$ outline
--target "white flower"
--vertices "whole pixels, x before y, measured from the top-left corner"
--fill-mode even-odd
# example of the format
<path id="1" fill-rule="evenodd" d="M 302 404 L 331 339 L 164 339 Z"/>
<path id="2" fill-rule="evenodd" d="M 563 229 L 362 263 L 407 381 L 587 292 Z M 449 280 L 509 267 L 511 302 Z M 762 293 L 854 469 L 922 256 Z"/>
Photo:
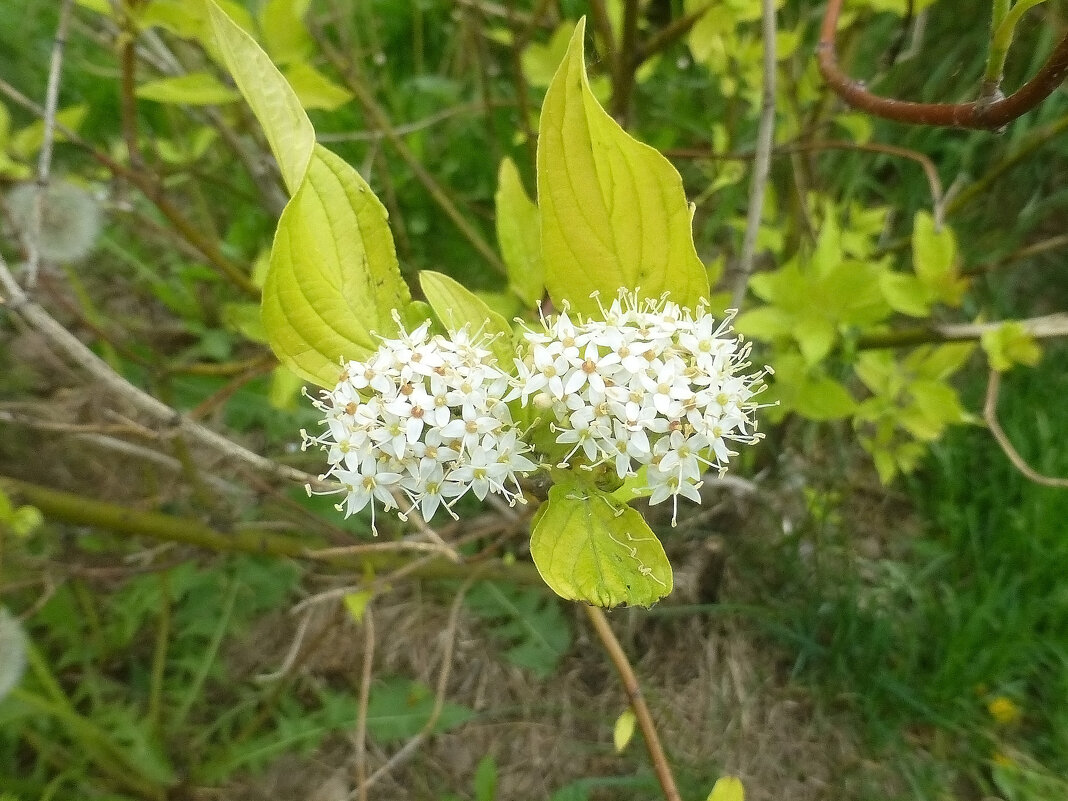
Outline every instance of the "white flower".
<path id="1" fill-rule="evenodd" d="M 518 435 L 504 398 L 513 380 L 497 366 L 484 341 L 463 329 L 450 338 L 429 335 L 429 322 L 409 332 L 401 328 L 397 338 L 381 338 L 381 346 L 365 360 L 345 363 L 338 385 L 312 402 L 324 413 L 322 434 L 314 437 L 302 432 L 305 447 L 316 444 L 326 451 L 329 466 L 320 479 L 336 479 L 342 486 L 322 492 L 345 495 L 336 507 L 348 517 L 370 505 L 374 531 L 376 502 L 386 510 L 397 507 L 397 498 L 405 496 L 412 506 L 400 511 L 401 517 L 417 509 L 427 519 L 443 506 L 452 515 L 451 506 L 468 491 L 483 500 L 489 492 L 501 493 L 512 503 L 524 501 L 517 477 L 538 468 L 526 455 L 531 449 Z"/>
<path id="2" fill-rule="evenodd" d="M 727 443 L 754 443 L 762 437 L 756 431 L 754 396 L 762 390 L 767 369 L 748 372 L 749 345 L 730 335 L 730 317 L 718 321 L 702 306 L 693 312 L 665 299 L 641 299 L 637 291 L 622 291 L 607 309 L 599 305 L 602 319 L 574 320 L 566 312 L 542 323 L 542 330 L 526 332 L 527 350 L 516 359 L 517 375 L 509 398 L 520 398 L 524 407 L 532 397 L 548 419 L 557 444 L 566 447 L 566 454 L 557 460 L 562 467 L 609 465 L 622 480 L 646 465 L 652 504 L 672 497 L 676 512 L 678 496 L 699 501 L 698 486 L 707 467 L 725 471 L 732 452 Z"/>

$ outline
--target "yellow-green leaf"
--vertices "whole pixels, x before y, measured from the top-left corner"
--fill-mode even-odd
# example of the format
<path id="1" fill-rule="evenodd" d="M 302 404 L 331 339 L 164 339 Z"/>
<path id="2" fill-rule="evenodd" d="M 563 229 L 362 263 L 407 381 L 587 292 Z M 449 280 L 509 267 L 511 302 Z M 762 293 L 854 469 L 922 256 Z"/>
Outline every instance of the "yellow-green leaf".
<path id="1" fill-rule="evenodd" d="M 491 309 L 485 302 L 461 284 L 448 276 L 424 269 L 419 276 L 420 285 L 426 298 L 434 312 L 449 332 L 453 333 L 466 326 L 471 335 L 481 332 L 494 338 L 489 345 L 503 371 L 511 371 L 514 352 L 512 345 L 512 329 L 504 317 Z"/>
<path id="2" fill-rule="evenodd" d="M 584 21 L 578 22 L 567 52 L 545 96 L 539 128 L 538 161 L 538 191 L 542 222 L 542 251 L 548 292 L 558 306 L 567 301 L 578 313 L 595 314 L 598 308 L 590 293 L 600 292 L 603 300 L 611 301 L 620 288 L 640 289 L 642 297 L 657 297 L 667 292 L 673 301 L 692 308 L 710 293 L 706 273 L 693 245 L 691 213 L 678 172 L 658 151 L 630 137 L 600 106 L 589 88 L 584 62 L 583 47 Z"/>
<path id="3" fill-rule="evenodd" d="M 244 31 L 212 0 L 208 0 L 208 8 L 214 34 L 222 56 L 235 81 L 262 126 L 290 194 L 295 194 L 300 186 L 309 165 L 315 145 L 315 135 L 310 121 L 297 96 L 267 55 L 249 34 Z"/>
<path id="4" fill-rule="evenodd" d="M 613 731 L 613 740 L 615 749 L 617 753 L 622 753 L 632 738 L 635 731 L 636 721 L 634 710 L 628 707 L 616 720 Z"/>
<path id="5" fill-rule="evenodd" d="M 21 129 L 12 136 L 9 148 L 11 154 L 20 159 L 26 160 L 36 155 L 43 142 L 44 134 L 44 128 L 43 121 L 38 120 Z M 54 138 L 56 142 L 67 141 L 63 128 L 77 132 L 88 113 L 88 106 L 84 104 L 78 104 L 61 110 L 57 113 L 55 119 L 57 124 Z"/>
<path id="6" fill-rule="evenodd" d="M 300 397 L 303 384 L 303 379 L 285 366 L 279 365 L 272 371 L 270 385 L 267 396 L 270 404 L 273 408 L 288 411 L 294 410 Z"/>
<path id="7" fill-rule="evenodd" d="M 889 271 L 879 273 L 879 286 L 885 299 L 892 309 L 900 313 L 916 317 L 926 317 L 929 312 L 929 304 L 932 299 L 931 294 L 927 286 L 914 275 Z"/>
<path id="8" fill-rule="evenodd" d="M 209 2 L 213 2 L 239 27 L 250 35 L 255 29 L 255 24 L 250 14 L 240 3 L 233 0 L 152 0 L 147 3 L 139 5 L 136 11 L 137 24 L 141 28 L 159 27 L 179 37 L 199 42 L 217 63 L 224 64 L 214 33 L 208 7 Z"/>
<path id="9" fill-rule="evenodd" d="M 912 241 L 913 263 L 917 277 L 927 286 L 938 299 L 950 305 L 958 305 L 968 283 L 958 278 L 957 259 L 957 246 L 952 230 L 944 224 L 940 230 L 936 230 L 934 219 L 927 211 L 920 211 L 915 215 Z"/>
<path id="10" fill-rule="evenodd" d="M 496 196 L 496 229 L 498 242 L 507 268 L 510 288 L 528 307 L 533 308 L 540 303 L 544 289 L 544 269 L 541 256 L 540 214 L 537 206 L 526 194 L 517 168 L 510 158 L 506 158 L 500 163 Z"/>
<path id="11" fill-rule="evenodd" d="M 270 269 L 263 289 L 262 317 L 272 348 L 282 363 L 302 377 L 327 388 L 336 385 L 341 360 L 360 359 L 370 354 L 380 344 L 371 332 L 388 335 L 396 331 L 393 311 L 405 316 L 411 298 L 400 274 L 385 209 L 356 171 L 341 158 L 317 145 L 304 181 L 283 212 L 272 249 Z"/>
<path id="12" fill-rule="evenodd" d="M 333 111 L 343 106 L 352 100 L 354 96 L 350 91 L 339 85 L 307 63 L 301 62 L 287 68 L 285 75 L 304 108 Z"/>
<path id="13" fill-rule="evenodd" d="M 314 51 L 314 42 L 304 22 L 304 17 L 310 4 L 310 0 L 268 0 L 261 12 L 259 17 L 264 43 L 268 52 L 276 63 L 283 64 L 302 60 Z"/>
<path id="14" fill-rule="evenodd" d="M 343 599 L 346 610 L 355 623 L 361 623 L 368 605 L 373 598 L 373 592 L 368 590 L 364 590 L 346 594 Z"/>
<path id="15" fill-rule="evenodd" d="M 733 776 L 724 776 L 717 780 L 711 791 L 707 797 L 706 801 L 744 801 L 745 797 L 744 788 L 740 778 Z"/>
<path id="16" fill-rule="evenodd" d="M 987 354 L 991 367 L 997 371 L 1002 372 L 1011 369 L 1016 363 L 1034 367 L 1041 359 L 1042 351 L 1036 339 L 1018 322 L 1007 322 L 994 329 L 983 333 L 981 337 L 981 346 Z"/>
<path id="17" fill-rule="evenodd" d="M 531 539 L 531 553 L 540 574 L 552 590 L 565 599 L 587 602 L 600 607 L 613 607 L 621 604 L 648 606 L 667 595 L 672 589 L 672 571 L 661 544 L 639 513 L 591 487 L 557 482 L 549 491 L 549 499 L 536 516 Z"/>
<path id="18" fill-rule="evenodd" d="M 240 93 L 222 83 L 212 74 L 205 72 L 197 72 L 184 75 L 164 78 L 147 82 L 137 87 L 135 93 L 137 97 L 148 100 L 163 103 L 189 105 L 218 105 L 228 103 L 241 98 Z"/>

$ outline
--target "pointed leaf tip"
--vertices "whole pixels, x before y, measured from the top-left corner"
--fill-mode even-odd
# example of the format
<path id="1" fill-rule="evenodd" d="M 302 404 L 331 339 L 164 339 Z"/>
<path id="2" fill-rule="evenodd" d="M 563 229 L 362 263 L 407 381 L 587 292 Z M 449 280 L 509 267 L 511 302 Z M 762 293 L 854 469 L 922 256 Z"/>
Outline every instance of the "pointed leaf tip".
<path id="1" fill-rule="evenodd" d="M 614 297 L 620 288 L 639 289 L 644 297 L 658 297 L 666 291 L 675 302 L 693 308 L 709 293 L 707 274 L 693 243 L 691 213 L 679 174 L 661 153 L 629 136 L 602 108 L 590 90 L 584 62 L 584 20 L 579 20 L 568 50 L 548 89 L 542 109 L 538 149 L 538 191 L 542 220 L 542 247 L 547 289 L 558 306 L 566 300 L 576 312 L 593 314 L 598 308 L 590 293 L 600 292 L 603 297 Z"/>

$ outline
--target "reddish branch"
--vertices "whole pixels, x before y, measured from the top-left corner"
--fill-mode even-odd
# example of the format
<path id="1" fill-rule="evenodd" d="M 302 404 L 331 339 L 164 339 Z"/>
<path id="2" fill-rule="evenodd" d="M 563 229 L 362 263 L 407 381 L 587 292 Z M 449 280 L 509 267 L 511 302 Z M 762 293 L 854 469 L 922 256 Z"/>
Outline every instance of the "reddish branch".
<path id="1" fill-rule="evenodd" d="M 842 0 L 829 0 L 823 20 L 817 52 L 820 72 L 832 90 L 848 104 L 871 115 L 909 124 L 943 126 L 976 129 L 998 129 L 1033 109 L 1055 91 L 1068 75 L 1068 35 L 1062 38 L 1045 63 L 1033 78 L 1008 97 L 997 99 L 984 99 L 963 103 L 921 103 L 882 97 L 871 93 L 864 84 L 849 77 L 836 62 L 835 39 Z"/>

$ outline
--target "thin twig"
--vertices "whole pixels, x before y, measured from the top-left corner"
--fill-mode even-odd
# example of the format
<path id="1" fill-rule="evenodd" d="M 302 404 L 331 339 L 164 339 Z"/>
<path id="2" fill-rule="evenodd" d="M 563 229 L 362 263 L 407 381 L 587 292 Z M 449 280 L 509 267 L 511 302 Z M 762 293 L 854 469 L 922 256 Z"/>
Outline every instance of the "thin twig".
<path id="1" fill-rule="evenodd" d="M 859 350 L 908 347 L 925 344 L 935 344 L 952 342 L 977 341 L 985 334 L 997 330 L 1009 320 L 988 323 L 970 324 L 941 324 L 904 329 L 860 336 L 854 346 Z M 1058 338 L 1068 336 L 1068 313 L 1056 313 L 1049 315 L 1013 321 L 1028 335 L 1037 339 Z"/>
<path id="2" fill-rule="evenodd" d="M 1055 488 L 1068 488 L 1068 478 L 1060 478 L 1043 475 L 1034 470 L 1022 457 L 1015 448 L 1002 428 L 997 417 L 997 403 L 1000 386 L 1001 373 L 992 367 L 989 372 L 989 377 L 983 412 L 984 419 L 993 437 L 1014 466 L 1029 480 L 1040 485 Z"/>
<path id="3" fill-rule="evenodd" d="M 444 633 L 445 643 L 436 689 L 434 705 L 430 716 L 420 731 L 386 762 L 361 784 L 348 798 L 352 798 L 364 792 L 381 778 L 412 757 L 425 740 L 433 733 L 445 703 L 445 693 L 450 672 L 461 606 L 464 597 L 479 575 L 477 571 L 464 582 L 457 592 L 452 604 L 446 629 Z"/>
<path id="4" fill-rule="evenodd" d="M 231 459 L 263 473 L 303 484 L 322 485 L 318 478 L 299 470 L 274 462 L 195 422 L 130 383 L 27 296 L 11 275 L 4 259 L 0 255 L 0 288 L 8 294 L 7 303 L 12 310 L 67 356 L 73 364 L 84 370 L 140 411 L 163 425 L 185 434 L 193 441 Z"/>
<path id="5" fill-rule="evenodd" d="M 358 801 L 368 801 L 368 788 L 366 770 L 366 726 L 374 653 L 376 644 L 372 608 L 369 603 L 363 612 L 364 640 L 363 659 L 361 673 L 356 728 L 354 740 Z"/>
<path id="6" fill-rule="evenodd" d="M 749 278 L 753 270 L 754 252 L 763 212 L 764 200 L 770 169 L 771 154 L 774 143 L 776 59 L 776 20 L 774 0 L 762 0 L 763 83 L 761 107 L 755 159 L 753 168 L 745 233 L 732 295 L 732 306 L 739 309 L 744 300 Z"/>
<path id="7" fill-rule="evenodd" d="M 180 235 L 214 268 L 235 286 L 251 296 L 258 297 L 260 292 L 248 276 L 248 270 L 238 265 L 224 255 L 216 243 L 202 233 L 197 225 L 183 215 L 181 211 L 167 197 L 165 189 L 156 176 L 133 169 L 112 158 L 109 154 L 92 146 L 72 130 L 57 121 L 54 125 L 55 130 L 61 133 L 71 142 L 83 148 L 97 161 L 106 167 L 114 176 L 124 179 L 138 189 L 163 215 Z M 0 77 L 0 92 L 19 105 L 43 118 L 46 111 L 5 80 Z"/>
<path id="8" fill-rule="evenodd" d="M 820 71 L 830 88 L 846 103 L 868 114 L 908 124 L 995 130 L 1001 128 L 1036 107 L 1057 89 L 1068 74 L 1068 33 L 1063 37 L 1034 77 L 1008 97 L 992 100 L 986 98 L 964 103 L 923 103 L 899 100 L 872 94 L 864 84 L 849 77 L 838 64 L 835 48 L 837 26 L 843 0 L 828 0 L 821 28 L 817 54 Z"/>
<path id="9" fill-rule="evenodd" d="M 44 211 L 44 195 L 49 183 L 54 141 L 55 126 L 64 49 L 72 10 L 72 0 L 63 0 L 52 50 L 44 107 L 42 143 L 38 158 L 36 182 L 37 186 L 31 210 L 30 229 L 25 240 L 27 249 L 26 284 L 30 287 L 35 287 L 41 259 L 40 242 Z"/>
<path id="10" fill-rule="evenodd" d="M 682 17 L 677 18 L 638 46 L 634 58 L 639 66 L 655 55 L 663 51 L 689 33 L 693 28 L 715 4 L 715 2 L 708 2 L 707 4 Z"/>
<path id="11" fill-rule="evenodd" d="M 353 93 L 372 125 L 384 133 L 386 139 L 434 201 L 464 237 L 497 272 L 505 274 L 507 269 L 494 249 L 460 211 L 449 195 L 411 150 L 393 125 L 388 115 L 353 69 L 353 62 L 338 52 L 336 47 L 323 36 L 321 31 L 314 31 L 317 41 L 323 52 L 336 68 L 347 86 Z"/>
<path id="12" fill-rule="evenodd" d="M 639 59 L 638 30 L 639 4 L 637 0 L 625 0 L 623 10 L 623 18 L 615 60 L 613 76 L 613 90 L 609 105 L 612 116 L 622 125 L 626 126 L 636 79 L 636 71 L 641 63 Z"/>
<path id="13" fill-rule="evenodd" d="M 281 665 L 277 670 L 270 673 L 259 674 L 254 677 L 255 682 L 265 683 L 274 682 L 283 678 L 292 670 L 298 659 L 311 620 L 316 611 L 316 607 L 309 607 L 301 619 L 289 649 Z"/>
<path id="14" fill-rule="evenodd" d="M 431 127 L 452 117 L 477 111 L 484 107 L 476 103 L 467 103 L 445 109 L 417 121 L 397 126 L 393 129 L 398 135 L 406 136 Z M 321 143 L 364 141 L 376 141 L 386 138 L 387 134 L 378 130 L 369 131 L 354 131 L 342 133 L 326 133 L 317 135 L 317 141 Z"/>
<path id="15" fill-rule="evenodd" d="M 666 801 L 682 801 L 670 767 L 663 750 L 650 712 L 645 702 L 638 680 L 622 647 L 613 632 L 602 609 L 594 606 L 586 606 L 585 611 L 597 635 L 608 654 L 618 673 L 642 733 L 655 772 L 664 794 Z"/>
<path id="16" fill-rule="evenodd" d="M 776 156 L 831 149 L 875 153 L 901 157 L 911 160 L 920 165 L 927 179 L 932 197 L 933 216 L 940 224 L 944 217 L 946 201 L 945 194 L 937 169 L 931 159 L 922 152 L 899 146 L 875 142 L 858 143 L 845 140 L 819 140 L 808 142 L 800 142 L 775 146 L 771 153 Z M 669 158 L 703 158 L 715 160 L 750 160 L 756 157 L 756 151 L 742 151 L 724 154 L 716 154 L 707 149 L 679 148 L 664 151 Z"/>

